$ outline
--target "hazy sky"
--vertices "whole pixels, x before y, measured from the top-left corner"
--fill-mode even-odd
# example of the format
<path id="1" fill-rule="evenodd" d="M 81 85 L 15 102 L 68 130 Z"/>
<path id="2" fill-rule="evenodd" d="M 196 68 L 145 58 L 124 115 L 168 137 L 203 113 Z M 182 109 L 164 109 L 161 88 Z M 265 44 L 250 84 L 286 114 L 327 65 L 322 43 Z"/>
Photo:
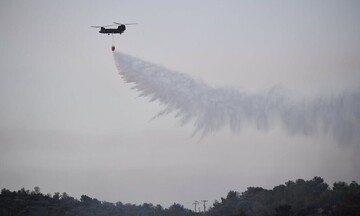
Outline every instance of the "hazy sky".
<path id="1" fill-rule="evenodd" d="M 166 206 L 178 202 L 190 208 L 194 200 L 206 199 L 212 202 L 232 190 L 243 191 L 249 186 L 260 186 L 269 189 L 288 180 L 300 178 L 307 179 L 321 175 L 327 182 L 360 180 L 359 144 L 351 146 L 337 143 L 329 133 L 308 137 L 290 136 L 279 127 L 275 127 L 266 132 L 247 127 L 238 134 L 233 134 L 227 129 L 208 135 L 200 141 L 197 137 L 192 138 L 193 125 L 180 126 L 172 115 L 151 120 L 163 107 L 142 98 L 118 75 L 110 48 L 112 44 L 111 36 L 98 34 L 98 29 L 89 28 L 93 25 L 105 25 L 114 22 L 139 22 L 137 26 L 129 26 L 123 35 L 114 37 L 117 50 L 184 73 L 215 87 L 232 87 L 244 92 L 264 92 L 279 86 L 299 98 L 325 97 L 360 90 L 360 1 L 210 1 L 206 0 L 192 1 L 48 1 L 44 0 L 22 1 L 1 0 L 0 7 L 0 187 L 15 190 L 39 186 L 44 193 L 65 192 L 78 198 L 83 194 L 103 200 L 137 203 L 149 202 Z"/>

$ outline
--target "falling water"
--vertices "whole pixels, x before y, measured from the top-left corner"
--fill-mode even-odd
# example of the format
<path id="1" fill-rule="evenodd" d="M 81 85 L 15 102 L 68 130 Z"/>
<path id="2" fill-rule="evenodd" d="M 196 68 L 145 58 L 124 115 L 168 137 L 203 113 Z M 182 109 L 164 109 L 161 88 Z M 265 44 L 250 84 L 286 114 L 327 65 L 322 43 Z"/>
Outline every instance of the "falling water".
<path id="1" fill-rule="evenodd" d="M 229 88 L 214 88 L 200 81 L 195 80 L 188 76 L 122 53 L 114 52 L 115 63 L 122 78 L 129 83 L 133 83 L 133 89 L 139 91 L 140 96 L 147 97 L 152 101 L 157 101 L 165 107 L 155 117 L 171 113 L 175 113 L 181 124 L 194 123 L 195 133 L 199 132 L 203 135 L 219 130 L 227 126 L 234 132 L 238 132 L 245 126 L 252 125 L 261 130 L 266 130 L 278 121 L 289 134 L 313 135 L 318 132 L 331 133 L 340 143 L 360 144 L 360 93 L 344 93 L 338 96 L 326 97 L 304 100 L 298 100 L 285 95 L 278 91 L 270 91 L 265 94 L 253 94 L 245 93 Z"/>

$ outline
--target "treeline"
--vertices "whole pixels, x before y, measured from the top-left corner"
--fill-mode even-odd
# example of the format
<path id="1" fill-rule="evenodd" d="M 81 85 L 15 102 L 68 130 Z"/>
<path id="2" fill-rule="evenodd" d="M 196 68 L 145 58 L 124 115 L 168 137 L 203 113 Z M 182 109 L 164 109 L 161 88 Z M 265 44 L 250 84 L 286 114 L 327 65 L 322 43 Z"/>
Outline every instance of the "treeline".
<path id="1" fill-rule="evenodd" d="M 0 195 L 0 216 L 78 216 L 164 216 L 186 216 L 194 215 L 217 216 L 318 216 L 322 215 L 337 216 L 360 216 L 360 187 L 355 181 L 348 184 L 344 182 L 338 182 L 333 184 L 332 188 L 320 177 L 315 177 L 311 180 L 306 180 L 299 179 L 295 181 L 289 181 L 282 185 L 277 186 L 270 190 L 264 189 L 260 187 L 249 187 L 246 191 L 241 193 L 234 191 L 230 191 L 225 198 L 215 202 L 207 212 L 197 213 L 185 208 L 181 205 L 175 203 L 168 208 L 164 208 L 160 205 L 155 205 L 147 203 L 140 205 L 118 203 L 103 202 L 85 195 L 81 196 L 80 201 L 74 198 L 65 193 L 46 194 L 42 194 L 39 187 L 35 187 L 33 191 L 22 189 L 18 191 L 11 191 L 3 188 Z"/>
<path id="2" fill-rule="evenodd" d="M 159 205 L 154 206 L 153 204 L 145 203 L 141 205 L 129 204 L 124 204 L 121 202 L 112 203 L 108 202 L 102 202 L 94 198 L 84 195 L 78 200 L 70 196 L 66 193 L 55 193 L 53 196 L 49 194 L 45 195 L 41 193 L 39 187 L 35 187 L 33 191 L 26 190 L 23 188 L 18 191 L 10 191 L 6 189 L 2 189 L 0 196 L 0 216 L 141 216 L 151 216 L 155 215 L 168 216 L 183 216 L 192 215 L 192 212 L 181 205 L 175 203 L 168 208 L 165 209 Z"/>
<path id="3" fill-rule="evenodd" d="M 215 201 L 212 208 L 208 211 L 206 215 L 211 216 L 274 216 L 321 216 L 325 215 L 330 216 L 360 216 L 360 186 L 354 181 L 350 184 L 343 182 L 338 182 L 333 184 L 332 188 L 320 177 L 315 177 L 311 180 L 306 181 L 302 179 L 287 182 L 283 185 L 276 186 L 271 190 L 267 190 L 260 187 L 249 187 L 245 192 L 241 193 L 230 191 L 225 198 L 221 198 L 221 201 Z"/>

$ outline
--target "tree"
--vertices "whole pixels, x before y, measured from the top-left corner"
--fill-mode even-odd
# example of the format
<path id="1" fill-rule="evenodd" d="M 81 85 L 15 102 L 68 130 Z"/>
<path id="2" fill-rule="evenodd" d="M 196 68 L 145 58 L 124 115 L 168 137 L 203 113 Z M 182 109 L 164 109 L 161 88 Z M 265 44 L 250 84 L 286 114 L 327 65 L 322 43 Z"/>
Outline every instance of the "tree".
<path id="1" fill-rule="evenodd" d="M 179 204 L 175 203 L 169 207 L 168 212 L 169 214 L 167 215 L 174 216 L 182 216 L 191 215 L 191 211 L 187 209 L 183 208 L 185 207 Z"/>
<path id="2" fill-rule="evenodd" d="M 40 187 L 36 186 L 35 188 L 34 186 L 34 193 L 36 194 L 40 194 Z"/>

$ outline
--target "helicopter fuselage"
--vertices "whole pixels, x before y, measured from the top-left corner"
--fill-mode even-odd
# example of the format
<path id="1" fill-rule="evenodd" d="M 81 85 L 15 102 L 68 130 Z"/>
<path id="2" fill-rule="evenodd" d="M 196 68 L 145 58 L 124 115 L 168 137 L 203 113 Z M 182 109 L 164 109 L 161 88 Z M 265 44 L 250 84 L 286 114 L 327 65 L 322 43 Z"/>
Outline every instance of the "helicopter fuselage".
<path id="1" fill-rule="evenodd" d="M 112 29 L 114 28 L 108 28 L 110 29 L 103 27 L 102 26 L 100 30 L 99 33 L 108 34 L 121 34 L 126 30 L 126 26 L 124 25 L 119 25 L 118 28 Z"/>

